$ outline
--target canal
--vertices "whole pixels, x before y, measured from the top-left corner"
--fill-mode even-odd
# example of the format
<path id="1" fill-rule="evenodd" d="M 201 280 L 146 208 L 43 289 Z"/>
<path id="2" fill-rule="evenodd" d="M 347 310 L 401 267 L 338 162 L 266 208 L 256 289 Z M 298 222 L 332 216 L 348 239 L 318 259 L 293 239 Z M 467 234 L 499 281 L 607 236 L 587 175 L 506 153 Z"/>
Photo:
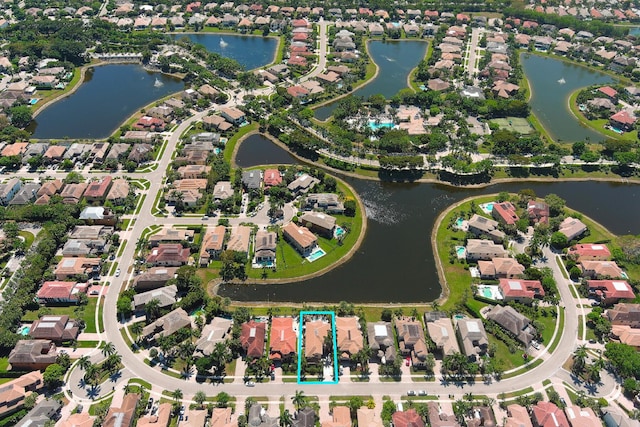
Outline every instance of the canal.
<path id="1" fill-rule="evenodd" d="M 367 98 L 374 94 L 383 94 L 388 100 L 402 89 L 407 88 L 407 78 L 412 70 L 416 67 L 425 56 L 428 42 L 424 41 L 383 41 L 375 40 L 368 43 L 369 54 L 378 67 L 378 74 L 376 78 L 353 92 L 353 96 Z M 321 120 L 326 120 L 331 116 L 337 104 L 335 102 L 319 108 L 315 110 L 315 117 Z"/>
<path id="2" fill-rule="evenodd" d="M 605 182 L 524 182 L 495 185 L 484 189 L 465 189 L 433 184 L 377 182 L 346 177 L 346 181 L 353 186 L 364 202 L 368 219 L 368 230 L 364 242 L 351 260 L 319 278 L 289 284 L 221 286 L 219 293 L 236 300 L 247 301 L 338 302 L 342 300 L 358 303 L 369 302 L 378 303 L 432 301 L 440 295 L 441 289 L 436 271 L 430 237 L 437 216 L 449 205 L 467 197 L 504 191 L 516 192 L 524 188 L 532 188 L 538 196 L 554 193 L 565 199 L 568 206 L 584 213 L 602 224 L 616 234 L 640 234 L 640 224 L 631 213 L 640 212 L 640 186 Z M 247 166 L 260 164 L 265 155 L 276 156 L 276 151 L 285 151 L 272 144 L 272 149 L 262 148 L 258 154 L 253 151 L 254 146 L 242 145 L 238 150 L 237 163 Z"/>
<path id="3" fill-rule="evenodd" d="M 273 62 L 278 44 L 278 39 L 274 37 L 248 36 L 233 34 L 209 34 L 193 33 L 191 34 L 176 34 L 172 36 L 177 40 L 185 36 L 194 43 L 201 44 L 210 52 L 216 53 L 222 56 L 236 60 L 239 63 L 247 70 L 263 67 Z"/>
<path id="4" fill-rule="evenodd" d="M 604 141 L 605 136 L 581 124 L 569 109 L 568 102 L 570 95 L 575 91 L 591 85 L 613 83 L 613 78 L 606 74 L 591 69 L 552 58 L 529 54 L 523 54 L 521 58 L 523 70 L 529 82 L 532 95 L 530 101 L 531 109 L 542 124 L 555 140 L 569 142 L 588 140 L 592 142 Z"/>
<path id="5" fill-rule="evenodd" d="M 107 138 L 134 112 L 157 99 L 181 90 L 185 87 L 181 80 L 158 73 L 148 72 L 138 65 L 125 65 L 119 64 L 101 66 L 90 68 L 86 71 L 84 81 L 73 94 L 47 107 L 32 121 L 27 130 L 33 133 L 33 138 L 46 139 L 81 138 Z"/>

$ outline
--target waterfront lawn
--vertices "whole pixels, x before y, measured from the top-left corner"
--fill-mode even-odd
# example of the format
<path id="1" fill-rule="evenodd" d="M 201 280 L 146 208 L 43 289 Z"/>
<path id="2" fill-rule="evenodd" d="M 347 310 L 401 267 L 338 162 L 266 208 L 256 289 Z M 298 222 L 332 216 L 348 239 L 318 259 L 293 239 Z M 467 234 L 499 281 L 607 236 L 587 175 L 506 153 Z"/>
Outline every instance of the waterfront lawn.
<path id="1" fill-rule="evenodd" d="M 471 209 L 471 201 L 463 203 L 444 216 L 436 232 L 435 240 L 437 251 L 437 255 L 441 264 L 449 295 L 446 301 L 442 305 L 442 310 L 451 310 L 458 306 L 462 303 L 463 294 L 471 291 L 472 280 L 469 271 L 465 268 L 466 264 L 457 259 L 455 255 L 450 256 L 450 252 L 454 246 L 458 245 L 462 246 L 464 243 L 465 232 L 447 226 L 460 216 L 461 212 L 469 212 Z M 478 205 L 482 203 L 493 201 L 496 196 L 484 196 L 486 197 L 474 198 L 475 203 Z"/>
<path id="2" fill-rule="evenodd" d="M 226 144 L 223 152 L 223 156 L 226 161 L 233 165 L 232 158 L 234 154 L 236 145 L 237 145 L 239 140 L 246 135 L 257 130 L 258 130 L 258 122 L 254 122 L 241 128 L 230 138 L 228 140 Z"/>
<path id="3" fill-rule="evenodd" d="M 576 118 L 581 123 L 587 126 L 611 139 L 634 141 L 636 141 L 638 137 L 638 131 L 634 130 L 630 132 L 625 132 L 621 134 L 604 127 L 610 122 L 606 119 L 588 120 L 579 109 L 577 103 L 577 98 L 582 89 L 571 94 L 569 101 L 569 105 L 570 109 Z"/>

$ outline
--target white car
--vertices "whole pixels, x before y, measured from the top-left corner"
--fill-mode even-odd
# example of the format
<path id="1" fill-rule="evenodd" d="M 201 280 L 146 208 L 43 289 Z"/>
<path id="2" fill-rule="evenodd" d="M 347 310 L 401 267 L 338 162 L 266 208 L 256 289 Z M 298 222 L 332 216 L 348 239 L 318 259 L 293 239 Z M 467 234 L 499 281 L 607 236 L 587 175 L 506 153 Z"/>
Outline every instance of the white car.
<path id="1" fill-rule="evenodd" d="M 244 384 L 248 387 L 253 387 L 255 386 L 255 382 L 251 381 L 249 381 Z"/>
<path id="2" fill-rule="evenodd" d="M 116 277 L 120 277 L 119 276 L 121 272 L 120 268 L 117 268 L 115 274 Z"/>

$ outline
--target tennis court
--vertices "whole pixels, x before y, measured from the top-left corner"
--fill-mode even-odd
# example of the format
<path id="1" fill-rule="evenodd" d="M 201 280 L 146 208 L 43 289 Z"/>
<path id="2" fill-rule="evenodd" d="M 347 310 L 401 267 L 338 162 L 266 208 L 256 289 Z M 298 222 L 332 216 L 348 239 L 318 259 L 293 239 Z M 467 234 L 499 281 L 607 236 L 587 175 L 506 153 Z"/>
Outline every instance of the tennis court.
<path id="1" fill-rule="evenodd" d="M 504 129 L 522 134 L 529 134 L 534 132 L 533 128 L 525 118 L 511 117 L 501 118 L 492 120 L 490 121 L 498 125 L 500 129 Z"/>

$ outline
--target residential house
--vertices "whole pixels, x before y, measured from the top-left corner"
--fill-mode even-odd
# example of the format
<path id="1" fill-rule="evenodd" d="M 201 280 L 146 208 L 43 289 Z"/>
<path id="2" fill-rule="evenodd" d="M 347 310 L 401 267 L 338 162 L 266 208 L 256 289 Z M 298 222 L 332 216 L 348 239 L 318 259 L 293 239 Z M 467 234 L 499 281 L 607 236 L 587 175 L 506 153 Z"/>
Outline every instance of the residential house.
<path id="1" fill-rule="evenodd" d="M 430 400 L 427 404 L 428 410 L 428 417 L 429 423 L 431 427 L 461 427 L 456 418 L 453 414 L 446 414 L 442 409 L 438 403 Z"/>
<path id="2" fill-rule="evenodd" d="M 177 268 L 168 267 L 153 267 L 142 273 L 137 276 L 134 281 L 134 288 L 138 291 L 144 291 L 158 288 L 164 286 L 170 280 L 174 278 Z"/>
<path id="3" fill-rule="evenodd" d="M 588 243 L 586 244 L 577 244 L 568 249 L 567 253 L 567 257 L 578 262 L 589 261 L 605 261 L 610 260 L 611 254 L 607 246 L 603 244 L 592 244 Z"/>
<path id="4" fill-rule="evenodd" d="M 421 416 L 417 413 L 415 409 L 409 409 L 405 411 L 397 411 L 393 413 L 392 417 L 393 427 L 425 427 L 425 424 Z"/>
<path id="5" fill-rule="evenodd" d="M 311 408 L 307 406 L 301 410 L 298 410 L 295 415 L 295 419 L 293 420 L 292 427 L 314 427 L 316 424 L 316 415 L 315 411 Z"/>
<path id="6" fill-rule="evenodd" d="M 22 181 L 17 178 L 11 178 L 6 182 L 0 185 L 0 205 L 6 206 L 10 203 L 15 196 L 22 187 Z"/>
<path id="7" fill-rule="evenodd" d="M 96 417 L 89 416 L 88 412 L 77 412 L 79 413 L 74 413 L 64 419 L 61 419 L 56 425 L 59 427 L 92 427 Z M 161 427 L 166 427 L 165 425 Z"/>
<path id="8" fill-rule="evenodd" d="M 299 222 L 307 227 L 311 231 L 321 235 L 329 239 L 333 237 L 334 232 L 336 225 L 336 218 L 327 214 L 319 212 L 306 212 L 299 218 Z"/>
<path id="9" fill-rule="evenodd" d="M 150 144 L 146 143 L 138 143 L 133 145 L 127 159 L 136 163 L 139 164 L 150 160 L 153 153 L 153 148 Z"/>
<path id="10" fill-rule="evenodd" d="M 182 179 L 191 179 L 206 178 L 211 170 L 211 166 L 199 165 L 186 165 L 178 168 L 177 172 Z"/>
<path id="11" fill-rule="evenodd" d="M 254 251 L 255 263 L 265 265 L 274 265 L 276 260 L 277 233 L 263 230 L 260 230 L 256 233 Z"/>
<path id="12" fill-rule="evenodd" d="M 460 348 L 458 344 L 451 320 L 447 317 L 443 316 L 432 320 L 428 320 L 425 314 L 425 324 L 427 328 L 428 335 L 435 344 L 438 351 L 444 356 L 460 353 Z"/>
<path id="13" fill-rule="evenodd" d="M 618 92 L 614 89 L 609 86 L 605 86 L 598 88 L 598 92 L 599 92 L 604 95 L 612 101 L 612 102 L 617 103 L 618 99 Z"/>
<path id="14" fill-rule="evenodd" d="M 247 420 L 249 425 L 253 427 L 278 427 L 278 419 L 275 417 L 273 418 L 269 416 L 260 404 L 254 403 L 249 409 Z"/>
<path id="15" fill-rule="evenodd" d="M 292 222 L 290 222 L 282 228 L 283 237 L 287 241 L 304 257 L 310 255 L 317 246 L 317 237 L 310 231 L 306 227 L 300 226 Z"/>
<path id="16" fill-rule="evenodd" d="M 344 361 L 349 361 L 351 357 L 356 354 L 364 348 L 364 340 L 357 317 L 345 317 L 335 316 L 335 322 L 337 342 L 338 357 Z"/>
<path id="17" fill-rule="evenodd" d="M 21 156 L 27 149 L 29 143 L 23 142 L 16 142 L 11 144 L 7 144 L 0 153 L 0 156 L 5 157 Z"/>
<path id="18" fill-rule="evenodd" d="M 223 250 L 226 231 L 225 227 L 221 225 L 214 227 L 208 227 L 202 240 L 199 261 L 200 266 L 207 266 L 212 259 L 217 259 Z"/>
<path id="19" fill-rule="evenodd" d="M 637 119 L 633 114 L 633 113 L 627 110 L 622 110 L 610 116 L 609 121 L 611 126 L 617 129 L 621 130 L 625 132 L 629 132 L 633 130 L 635 124 Z"/>
<path id="20" fill-rule="evenodd" d="M 43 375 L 39 370 L 35 370 L 10 381 L 4 384 L 0 385 L 0 418 L 23 408 L 25 398 L 34 393 L 40 393 L 44 386 Z"/>
<path id="21" fill-rule="evenodd" d="M 203 118 L 204 129 L 217 129 L 223 132 L 229 130 L 234 126 L 228 122 L 222 117 L 218 115 L 210 115 Z"/>
<path id="22" fill-rule="evenodd" d="M 172 413 L 172 404 L 168 402 L 159 404 L 156 414 L 148 414 L 143 416 L 139 418 L 136 424 L 136 427 L 167 427 L 170 421 Z"/>
<path id="23" fill-rule="evenodd" d="M 605 314 L 613 326 L 614 325 L 621 325 L 628 326 L 635 329 L 640 328 L 640 304 L 619 303 L 607 310 Z"/>
<path id="24" fill-rule="evenodd" d="M 560 408 L 557 407 L 553 402 L 541 401 L 534 405 L 531 411 L 532 415 L 533 425 L 536 427 L 571 427 L 565 415 Z"/>
<path id="25" fill-rule="evenodd" d="M 342 214 L 344 211 L 344 205 L 339 199 L 338 195 L 333 193 L 312 193 L 305 198 L 304 209 L 320 210 L 329 213 L 335 213 Z"/>
<path id="26" fill-rule="evenodd" d="M 426 369 L 425 363 L 428 355 L 428 350 L 421 322 L 412 318 L 404 317 L 395 320 L 395 326 L 397 334 L 400 353 L 404 357 L 411 358 L 412 365 L 416 369 Z"/>
<path id="27" fill-rule="evenodd" d="M 243 253 L 248 255 L 252 230 L 251 227 L 241 225 L 232 227 L 231 232 L 229 239 L 227 243 L 227 250 Z"/>
<path id="28" fill-rule="evenodd" d="M 378 419 L 375 416 L 374 410 L 369 408 L 365 406 L 361 406 L 363 407 L 358 408 L 356 413 L 357 419 L 357 425 L 360 427 L 382 427 L 382 422 Z"/>
<path id="29" fill-rule="evenodd" d="M 317 178 L 312 177 L 307 174 L 302 174 L 288 185 L 287 188 L 291 191 L 296 195 L 302 194 L 306 194 L 311 188 L 320 182 Z"/>
<path id="30" fill-rule="evenodd" d="M 260 170 L 251 170 L 247 171 L 242 171 L 242 183 L 245 188 L 249 191 L 254 190 L 258 190 L 261 188 L 262 178 Z"/>
<path id="31" fill-rule="evenodd" d="M 590 407 L 582 408 L 576 405 L 568 405 L 565 409 L 565 413 L 572 427 L 602 427 L 602 422 Z"/>
<path id="32" fill-rule="evenodd" d="M 178 267 L 188 263 L 190 255 L 190 248 L 185 248 L 180 244 L 161 244 L 157 247 L 152 249 L 150 254 L 146 257 L 146 263 L 156 266 L 163 266 Z"/>
<path id="33" fill-rule="evenodd" d="M 111 188 L 108 193 L 106 199 L 115 205 L 119 205 L 123 203 L 129 195 L 130 191 L 130 187 L 129 182 L 125 179 L 114 179 Z"/>
<path id="34" fill-rule="evenodd" d="M 508 416 L 506 420 L 505 427 L 533 427 L 527 408 L 517 404 L 512 404 L 507 406 L 507 412 Z"/>
<path id="35" fill-rule="evenodd" d="M 19 427 L 45 427 L 46 424 L 52 420 L 57 420 L 59 417 L 59 412 L 63 405 L 61 401 L 53 398 L 46 398 L 40 401 L 14 426 Z"/>
<path id="36" fill-rule="evenodd" d="M 531 304 L 534 299 L 541 299 L 546 294 L 539 280 L 522 280 L 503 278 L 499 282 L 500 291 L 504 302 L 508 302 L 512 301 L 525 304 Z"/>
<path id="37" fill-rule="evenodd" d="M 508 256 L 507 252 L 502 245 L 496 244 L 492 240 L 469 239 L 467 240 L 466 253 L 467 259 L 472 261 L 483 260 L 490 260 L 494 258 L 505 258 Z"/>
<path id="38" fill-rule="evenodd" d="M 278 169 L 265 169 L 263 177 L 263 181 L 265 188 L 268 188 L 274 186 L 280 185 L 282 182 L 282 175 Z"/>
<path id="39" fill-rule="evenodd" d="M 62 189 L 63 185 L 62 181 L 58 179 L 50 180 L 44 182 L 41 186 L 37 193 L 38 198 L 44 194 L 51 196 L 58 193 Z"/>
<path id="40" fill-rule="evenodd" d="M 84 221 L 86 224 L 91 225 L 95 224 L 98 225 L 106 225 L 115 226 L 117 220 L 117 216 L 108 208 L 100 206 L 89 206 L 82 210 L 80 214 L 79 219 Z"/>
<path id="41" fill-rule="evenodd" d="M 208 424 L 209 427 L 237 427 L 237 422 L 231 422 L 232 410 L 231 406 L 224 408 L 213 408 L 210 420 Z"/>
<path id="42" fill-rule="evenodd" d="M 74 183 L 66 184 L 63 188 L 60 194 L 63 199 L 63 203 L 68 204 L 77 204 L 80 200 L 86 189 L 89 184 L 82 182 L 80 183 Z"/>
<path id="43" fill-rule="evenodd" d="M 617 303 L 622 299 L 631 299 L 636 298 L 632 288 L 627 281 L 619 280 L 587 280 L 587 286 L 589 294 L 595 297 L 605 305 L 609 305 Z"/>
<path id="44" fill-rule="evenodd" d="M 519 278 L 524 275 L 525 268 L 513 258 L 504 258 L 498 257 L 488 261 L 484 261 L 482 260 L 478 261 L 478 269 L 480 273 L 480 277 L 483 279 L 489 279 L 504 278 L 508 279 Z"/>
<path id="45" fill-rule="evenodd" d="M 246 117 L 244 113 L 240 110 L 234 107 L 226 107 L 219 110 L 222 117 L 229 122 L 238 126 L 242 124 L 246 121 Z"/>
<path id="46" fill-rule="evenodd" d="M 379 360 L 383 363 L 391 363 L 395 361 L 396 357 L 395 339 L 391 323 L 389 322 L 380 321 L 375 323 L 371 322 L 367 323 L 367 331 L 369 347 Z"/>
<path id="47" fill-rule="evenodd" d="M 351 427 L 352 423 L 351 420 L 350 411 L 349 407 L 343 405 L 333 406 L 332 417 L 331 421 L 325 421 L 321 423 L 321 427 Z"/>
<path id="48" fill-rule="evenodd" d="M 23 165 L 28 165 L 30 159 L 36 157 L 43 156 L 47 149 L 49 144 L 47 143 L 30 143 L 25 151 L 22 155 L 21 161 Z"/>
<path id="49" fill-rule="evenodd" d="M 587 230 L 587 226 L 583 222 L 576 218 L 571 217 L 567 217 L 560 223 L 558 231 L 566 236 L 568 241 L 571 241 L 583 235 Z"/>
<path id="50" fill-rule="evenodd" d="M 30 203 L 36 199 L 37 193 L 40 188 L 40 184 L 36 182 L 26 182 L 15 195 L 9 203 L 10 206 L 21 205 L 25 205 Z"/>
<path id="51" fill-rule="evenodd" d="M 242 324 L 242 330 L 240 336 L 240 343 L 248 359 L 249 358 L 259 358 L 264 355 L 266 331 L 266 323 L 262 322 L 258 322 L 251 320 Z"/>
<path id="52" fill-rule="evenodd" d="M 101 258 L 95 258 L 75 257 L 73 258 L 62 258 L 58 263 L 54 271 L 55 280 L 64 280 L 79 276 L 96 274 L 100 272 Z"/>
<path id="53" fill-rule="evenodd" d="M 537 334 L 536 330 L 533 327 L 530 320 L 510 306 L 502 306 L 498 305 L 492 307 L 487 314 L 487 319 L 495 322 L 507 331 L 526 346 L 527 348 Z"/>
<path id="54" fill-rule="evenodd" d="M 177 299 L 177 285 L 171 285 L 136 294 L 134 296 L 132 307 L 134 311 L 139 312 L 144 311 L 146 305 L 149 301 L 154 300 L 158 301 L 158 308 L 164 308 L 169 307 L 176 303 Z"/>
<path id="55" fill-rule="evenodd" d="M 102 423 L 103 427 L 132 427 L 135 418 L 137 406 L 141 398 L 140 394 L 131 393 L 125 395 L 120 407 L 110 407 Z"/>
<path id="56" fill-rule="evenodd" d="M 510 202 L 502 202 L 500 203 L 494 203 L 492 211 L 492 217 L 501 223 L 505 225 L 514 225 L 520 219 L 516 213 L 516 209 L 514 205 Z"/>
<path id="57" fill-rule="evenodd" d="M 611 329 L 611 338 L 618 340 L 619 342 L 630 346 L 635 348 L 636 350 L 640 350 L 640 329 L 636 328 L 632 328 L 626 325 L 613 325 Z"/>
<path id="58" fill-rule="evenodd" d="M 294 322 L 292 317 L 273 317 L 271 322 L 269 359 L 274 360 L 282 360 L 287 359 L 291 360 L 297 352 L 297 333 L 294 329 Z"/>
<path id="59" fill-rule="evenodd" d="M 182 328 L 191 328 L 191 320 L 187 312 L 182 308 L 178 308 L 161 317 L 152 323 L 143 328 L 142 335 L 147 341 L 154 341 L 161 337 L 170 336 Z"/>
<path id="60" fill-rule="evenodd" d="M 130 149 L 130 145 L 126 143 L 113 143 L 106 157 L 107 160 L 112 159 L 119 161 L 126 157 L 127 153 Z M 135 132 L 130 130 L 127 134 L 130 132 Z"/>
<path id="61" fill-rule="evenodd" d="M 456 330 L 460 346 L 463 350 L 464 354 L 472 361 L 478 360 L 480 356 L 484 355 L 486 353 L 488 345 L 488 338 L 481 319 L 462 318 L 456 320 Z"/>
<path id="62" fill-rule="evenodd" d="M 79 294 L 86 294 L 88 285 L 85 283 L 80 283 L 61 281 L 45 281 L 37 292 L 36 299 L 39 304 L 77 304 L 79 299 Z"/>
<path id="63" fill-rule="evenodd" d="M 325 337 L 331 333 L 332 327 L 326 320 L 309 320 L 305 322 L 304 329 L 304 348 L 305 356 L 308 362 L 319 362 L 324 355 L 324 349 Z"/>
<path id="64" fill-rule="evenodd" d="M 167 227 L 163 227 L 156 233 L 148 237 L 148 241 L 151 247 L 155 247 L 162 243 L 171 243 L 192 242 L 194 235 L 194 231 L 186 229 L 179 229 Z"/>
<path id="65" fill-rule="evenodd" d="M 87 187 L 84 193 L 85 199 L 89 202 L 100 202 L 104 201 L 109 190 L 111 186 L 112 180 L 111 176 L 106 176 L 99 180 L 90 182 Z"/>
<path id="66" fill-rule="evenodd" d="M 491 219 L 475 214 L 467 221 L 468 225 L 468 231 L 479 237 L 486 236 L 495 243 L 502 243 L 506 234 L 499 229 L 499 223 Z"/>
<path id="67" fill-rule="evenodd" d="M 214 187 L 213 196 L 215 201 L 225 200 L 233 196 L 234 192 L 232 185 L 231 187 L 231 182 L 227 181 L 218 181 Z"/>
<path id="68" fill-rule="evenodd" d="M 582 275 L 593 279 L 604 278 L 612 278 L 612 279 L 625 277 L 623 272 L 615 262 L 616 261 L 584 261 L 579 264 L 582 271 Z"/>
<path id="69" fill-rule="evenodd" d="M 200 352 L 204 356 L 210 356 L 214 351 L 217 343 L 224 342 L 229 335 L 233 322 L 232 320 L 220 317 L 214 317 L 211 322 L 204 326 L 200 335 L 200 338 L 195 342 L 196 350 Z"/>
<path id="70" fill-rule="evenodd" d="M 67 341 L 71 341 L 76 339 L 79 333 L 79 326 L 75 319 L 70 319 L 68 315 L 62 315 L 58 316 L 52 315 L 45 315 L 34 321 L 30 329 L 29 336 L 35 339 L 43 339 L 50 340 L 58 344 Z"/>
<path id="71" fill-rule="evenodd" d="M 532 200 L 528 202 L 527 208 L 527 212 L 529 216 L 530 221 L 536 224 L 540 223 L 547 224 L 549 219 L 549 206 L 545 202 Z"/>
<path id="72" fill-rule="evenodd" d="M 16 371 L 25 371 L 42 370 L 55 362 L 58 355 L 56 344 L 49 340 L 19 340 L 11 351 L 9 355 L 8 361 L 11 366 L 11 370 Z"/>

